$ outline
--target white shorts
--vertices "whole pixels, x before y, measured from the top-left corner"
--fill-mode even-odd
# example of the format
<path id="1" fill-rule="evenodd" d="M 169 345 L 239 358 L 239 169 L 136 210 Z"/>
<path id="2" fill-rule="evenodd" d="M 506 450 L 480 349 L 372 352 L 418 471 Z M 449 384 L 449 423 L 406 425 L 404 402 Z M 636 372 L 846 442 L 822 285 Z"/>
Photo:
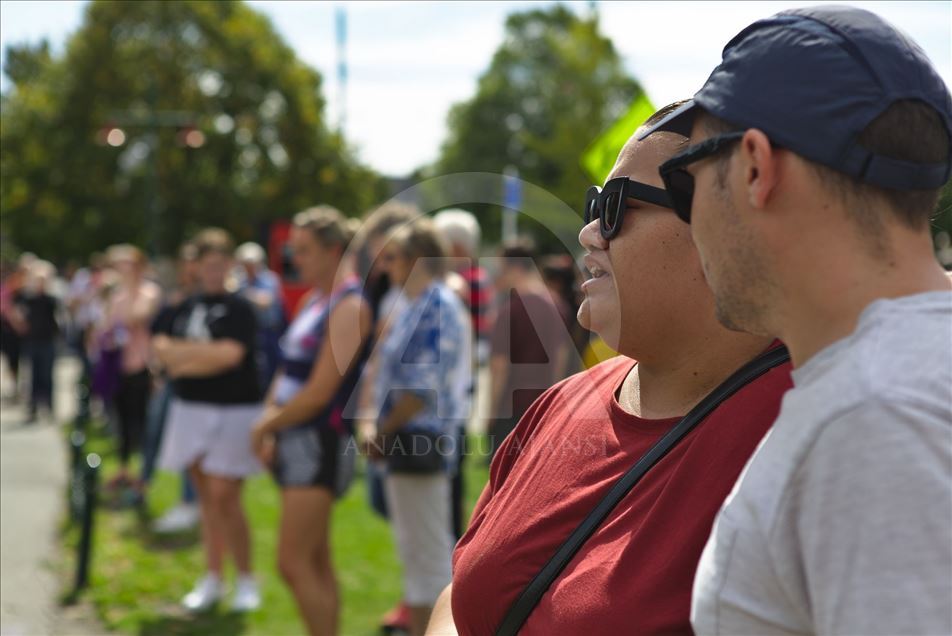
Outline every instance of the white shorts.
<path id="1" fill-rule="evenodd" d="M 243 478 L 261 471 L 262 467 L 252 451 L 250 433 L 262 410 L 261 404 L 240 404 L 234 405 L 187 401 L 173 397 L 168 414 L 158 464 L 160 468 L 179 472 L 199 461 L 199 466 L 204 473 L 220 477 Z"/>
<path id="2" fill-rule="evenodd" d="M 454 544 L 451 532 L 452 522 L 450 503 L 450 478 L 444 473 L 430 475 L 387 474 L 384 481 L 387 505 L 396 540 L 398 553 L 403 567 L 403 593 L 406 604 L 412 607 L 432 607 L 443 590 L 452 580 L 452 552 Z"/>

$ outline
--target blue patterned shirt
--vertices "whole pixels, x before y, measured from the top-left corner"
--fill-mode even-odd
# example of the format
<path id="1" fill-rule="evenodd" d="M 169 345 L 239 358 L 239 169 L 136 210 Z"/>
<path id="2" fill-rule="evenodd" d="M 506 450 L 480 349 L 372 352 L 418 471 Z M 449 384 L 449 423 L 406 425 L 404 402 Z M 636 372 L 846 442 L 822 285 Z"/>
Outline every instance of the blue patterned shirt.
<path id="1" fill-rule="evenodd" d="M 408 302 L 407 306 L 395 320 L 380 346 L 380 364 L 376 379 L 375 390 L 377 401 L 381 406 L 380 421 L 384 420 L 405 392 L 411 392 L 423 400 L 426 406 L 408 422 L 405 430 L 424 430 L 439 434 L 453 432 L 453 426 L 459 417 L 459 406 L 456 394 L 457 375 L 461 367 L 458 360 L 463 353 L 464 327 L 461 323 L 462 302 L 441 280 L 430 284 L 422 294 Z"/>

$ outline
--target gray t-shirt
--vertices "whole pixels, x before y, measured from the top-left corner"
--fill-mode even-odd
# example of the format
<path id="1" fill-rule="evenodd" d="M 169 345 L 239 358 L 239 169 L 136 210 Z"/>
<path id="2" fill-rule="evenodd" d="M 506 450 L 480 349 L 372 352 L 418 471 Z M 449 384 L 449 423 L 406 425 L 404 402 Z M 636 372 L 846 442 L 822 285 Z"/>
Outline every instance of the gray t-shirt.
<path id="1" fill-rule="evenodd" d="M 697 634 L 952 634 L 952 292 L 936 292 L 874 302 L 863 311 L 854 333 L 819 352 L 793 374 L 795 387 L 785 395 L 778 420 L 749 462 L 721 510 L 701 560 L 693 589 L 692 622 Z"/>

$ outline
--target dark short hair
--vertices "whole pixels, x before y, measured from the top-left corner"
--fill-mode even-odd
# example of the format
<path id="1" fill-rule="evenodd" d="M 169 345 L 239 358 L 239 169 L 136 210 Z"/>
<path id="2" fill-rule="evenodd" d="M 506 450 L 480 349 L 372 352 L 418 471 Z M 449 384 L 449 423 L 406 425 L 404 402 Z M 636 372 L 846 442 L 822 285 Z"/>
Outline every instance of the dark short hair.
<path id="1" fill-rule="evenodd" d="M 234 244 L 230 234 L 225 230 L 220 228 L 211 227 L 202 230 L 195 235 L 191 242 L 195 247 L 195 257 L 199 260 L 210 254 L 218 254 L 230 257 L 234 249 Z"/>
<path id="2" fill-rule="evenodd" d="M 858 143 L 871 152 L 891 158 L 921 164 L 946 162 L 950 152 L 949 138 L 941 118 L 934 108 L 918 100 L 901 100 L 894 103 L 870 123 L 859 135 Z M 815 168 L 822 181 L 847 201 L 862 201 L 874 197 L 885 200 L 896 217 L 908 227 L 918 230 L 926 228 L 935 212 L 942 188 L 923 190 L 900 190 L 872 185 L 840 172 L 815 163 Z"/>
<path id="3" fill-rule="evenodd" d="M 676 110 L 689 101 L 691 99 L 683 99 L 671 103 L 660 108 L 645 121 L 641 126 L 649 127 L 659 122 L 670 113 Z"/>
<path id="4" fill-rule="evenodd" d="M 530 270 L 534 265 L 537 255 L 535 245 L 531 238 L 523 236 L 504 244 L 500 253 L 501 257 L 505 260 L 504 266 L 515 266 L 525 270 Z"/>
<path id="5" fill-rule="evenodd" d="M 899 100 L 890 105 L 859 134 L 858 142 L 870 152 L 899 160 L 917 163 L 940 163 L 948 159 L 950 151 L 949 138 L 941 118 L 934 108 L 918 100 Z M 935 212 L 942 188 L 923 190 L 900 190 L 871 185 L 849 175 L 814 162 L 809 162 L 823 185 L 832 191 L 852 211 L 857 222 L 877 224 L 878 219 L 871 219 L 866 211 L 867 206 L 854 204 L 875 199 L 884 200 L 897 220 L 916 231 L 926 228 Z M 711 135 L 738 130 L 735 126 L 703 111 L 699 115 L 702 127 Z M 719 182 L 723 183 L 729 152 L 715 158 L 719 163 Z"/>

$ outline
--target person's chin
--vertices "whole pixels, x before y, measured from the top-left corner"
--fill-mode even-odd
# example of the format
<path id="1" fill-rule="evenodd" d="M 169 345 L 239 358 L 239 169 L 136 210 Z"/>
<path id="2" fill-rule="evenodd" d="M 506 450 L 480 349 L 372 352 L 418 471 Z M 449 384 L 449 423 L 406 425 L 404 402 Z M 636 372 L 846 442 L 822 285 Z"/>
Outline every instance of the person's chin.
<path id="1" fill-rule="evenodd" d="M 586 296 L 580 305 L 577 316 L 578 321 L 581 326 L 597 335 L 610 346 L 617 343 L 618 327 L 617 323 L 618 309 L 616 304 L 604 298 Z"/>

